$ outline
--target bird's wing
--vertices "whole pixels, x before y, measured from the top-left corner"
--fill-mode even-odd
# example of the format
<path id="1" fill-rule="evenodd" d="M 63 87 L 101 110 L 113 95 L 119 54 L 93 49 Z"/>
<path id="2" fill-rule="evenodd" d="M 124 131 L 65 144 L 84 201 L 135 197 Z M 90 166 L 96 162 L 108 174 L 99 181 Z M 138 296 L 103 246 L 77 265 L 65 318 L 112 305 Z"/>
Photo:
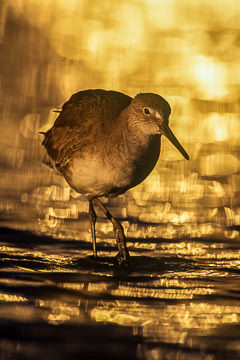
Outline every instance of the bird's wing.
<path id="1" fill-rule="evenodd" d="M 120 92 L 100 90 L 86 90 L 73 94 L 69 100 L 63 105 L 62 109 L 53 126 L 45 135 L 43 142 L 48 154 L 59 169 L 65 166 L 75 153 L 76 151 L 80 152 L 88 145 L 95 141 L 100 133 L 106 133 L 111 126 L 114 126 L 114 122 L 117 121 L 118 117 L 122 110 L 130 104 L 132 98 Z"/>

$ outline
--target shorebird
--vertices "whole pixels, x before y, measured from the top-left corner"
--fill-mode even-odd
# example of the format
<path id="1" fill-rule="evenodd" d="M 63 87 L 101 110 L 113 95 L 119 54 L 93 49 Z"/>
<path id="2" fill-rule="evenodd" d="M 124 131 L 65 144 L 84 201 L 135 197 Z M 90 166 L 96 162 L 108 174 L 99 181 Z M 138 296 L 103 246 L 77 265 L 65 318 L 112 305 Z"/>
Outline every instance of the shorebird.
<path id="1" fill-rule="evenodd" d="M 97 217 L 94 208 L 94 204 L 98 205 L 106 216 L 112 223 L 115 234 L 118 249 L 117 260 L 119 264 L 127 263 L 129 258 L 123 227 L 120 223 L 107 209 L 99 198 L 104 197 L 118 196 L 140 183 L 150 174 L 158 160 L 160 152 L 161 136 L 165 135 L 187 160 L 189 156 L 173 134 L 168 125 L 171 108 L 167 101 L 159 95 L 152 93 L 139 93 L 133 98 L 117 91 L 109 91 L 98 89 L 94 90 L 90 89 L 73 94 L 63 106 L 51 129 L 46 132 L 42 143 L 46 149 L 54 168 L 63 175 L 69 185 L 78 193 L 85 194 L 89 202 L 89 214 L 94 257 L 97 258 L 95 225 Z"/>

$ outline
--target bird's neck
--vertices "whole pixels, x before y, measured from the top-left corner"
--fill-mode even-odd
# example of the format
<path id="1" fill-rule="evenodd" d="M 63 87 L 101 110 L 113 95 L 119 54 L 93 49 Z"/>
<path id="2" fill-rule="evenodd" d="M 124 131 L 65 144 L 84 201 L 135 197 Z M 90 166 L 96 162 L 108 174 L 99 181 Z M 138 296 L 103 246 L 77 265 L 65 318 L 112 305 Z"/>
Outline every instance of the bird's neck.
<path id="1" fill-rule="evenodd" d="M 131 111 L 130 116 L 128 113 L 124 121 L 128 130 L 128 136 L 132 136 L 130 137 L 141 147 L 149 146 L 148 145 L 149 143 L 154 136 L 155 135 L 147 122 L 143 122 L 141 118 L 140 120 L 137 115 L 132 112 Z"/>
<path id="2" fill-rule="evenodd" d="M 119 134 L 119 139 L 123 146 L 123 150 L 130 152 L 134 156 L 143 152 L 143 153 L 148 149 L 154 138 L 159 137 L 157 134 L 153 134 L 147 123 L 145 125 L 142 120 L 137 118 L 136 114 L 130 113 L 126 109 L 122 111 L 119 117 L 118 125 L 118 129 L 117 133 Z"/>

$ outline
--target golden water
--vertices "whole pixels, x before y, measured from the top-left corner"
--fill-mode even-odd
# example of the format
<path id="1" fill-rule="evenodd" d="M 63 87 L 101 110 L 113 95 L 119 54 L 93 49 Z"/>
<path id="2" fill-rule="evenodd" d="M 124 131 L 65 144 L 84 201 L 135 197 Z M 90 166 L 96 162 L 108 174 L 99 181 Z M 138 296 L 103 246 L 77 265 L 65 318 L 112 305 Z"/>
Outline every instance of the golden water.
<path id="1" fill-rule="evenodd" d="M 239 40 L 240 33 L 239 18 L 240 4 L 234 0 L 225 1 L 171 1 L 144 0 L 140 1 L 34 0 L 0 1 L 0 99 L 0 165 L 1 268 L 0 275 L 0 359 L 53 359 L 92 358 L 119 359 L 123 357 L 133 359 L 207 359 L 240 359 L 240 333 L 240 178 L 239 71 L 240 67 Z M 111 224 L 98 211 L 97 242 L 100 260 L 97 264 L 92 260 L 87 200 L 70 189 L 61 177 L 51 172 L 42 162 L 41 136 L 37 132 L 46 130 L 57 116 L 52 110 L 59 108 L 74 92 L 88 88 L 101 88 L 122 91 L 133 97 L 138 92 L 156 92 L 168 100 L 172 107 L 171 128 L 190 156 L 190 161 L 185 161 L 170 143 L 164 138 L 160 159 L 155 170 L 142 184 L 116 199 L 105 200 L 106 204 L 115 216 L 120 219 L 125 229 L 132 261 L 127 271 L 119 271 L 112 265 L 116 250 Z"/>

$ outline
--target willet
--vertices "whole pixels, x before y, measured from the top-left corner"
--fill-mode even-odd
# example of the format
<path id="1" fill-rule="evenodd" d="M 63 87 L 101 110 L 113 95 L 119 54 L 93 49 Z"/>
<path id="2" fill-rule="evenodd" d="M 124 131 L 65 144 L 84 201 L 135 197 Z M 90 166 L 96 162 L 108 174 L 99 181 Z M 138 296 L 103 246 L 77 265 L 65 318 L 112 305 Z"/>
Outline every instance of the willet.
<path id="1" fill-rule="evenodd" d="M 168 122 L 171 109 L 167 101 L 159 95 L 152 93 L 141 93 L 132 98 L 120 92 L 97 89 L 77 92 L 64 104 L 52 128 L 44 134 L 45 136 L 43 143 L 54 167 L 62 174 L 70 186 L 76 191 L 87 196 L 89 203 L 89 213 L 94 257 L 97 258 L 95 226 L 97 217 L 93 206 L 94 202 L 100 207 L 108 219 L 112 222 L 118 249 L 117 259 L 119 264 L 126 263 L 129 257 L 122 225 L 106 208 L 99 198 L 105 196 L 116 196 L 141 183 L 152 171 L 159 157 L 161 141 L 161 135 L 165 135 L 187 160 L 189 157 L 168 126 Z"/>

